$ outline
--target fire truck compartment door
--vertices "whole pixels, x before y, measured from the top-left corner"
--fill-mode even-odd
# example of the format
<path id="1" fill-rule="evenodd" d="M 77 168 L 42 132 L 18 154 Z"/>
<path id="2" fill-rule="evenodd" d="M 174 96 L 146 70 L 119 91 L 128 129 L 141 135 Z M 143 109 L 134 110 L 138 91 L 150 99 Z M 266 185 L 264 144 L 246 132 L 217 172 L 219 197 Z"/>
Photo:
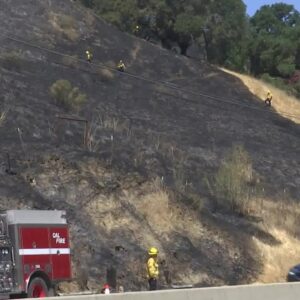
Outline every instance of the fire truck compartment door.
<path id="1" fill-rule="evenodd" d="M 71 276 L 70 252 L 69 236 L 67 227 L 50 227 L 50 238 L 51 256 L 53 271 L 53 279 L 69 279 Z"/>
<path id="2" fill-rule="evenodd" d="M 26 278 L 32 273 L 37 270 L 45 271 L 50 278 L 52 277 L 50 264 L 51 264 L 50 252 L 49 233 L 49 229 L 44 227 L 20 227 L 20 246 L 19 253 L 22 257 L 22 261 L 24 276 Z"/>

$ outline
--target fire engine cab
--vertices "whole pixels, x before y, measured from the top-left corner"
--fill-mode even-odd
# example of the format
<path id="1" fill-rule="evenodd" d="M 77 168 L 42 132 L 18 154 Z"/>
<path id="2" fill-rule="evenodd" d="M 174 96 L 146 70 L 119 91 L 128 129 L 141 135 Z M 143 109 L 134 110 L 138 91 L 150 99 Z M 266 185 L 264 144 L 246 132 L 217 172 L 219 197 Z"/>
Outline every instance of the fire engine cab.
<path id="1" fill-rule="evenodd" d="M 0 215 L 0 299 L 16 298 L 18 294 L 21 296 L 27 295 L 28 298 L 41 298 L 54 295 L 55 283 L 71 279 L 71 271 L 70 252 L 68 227 L 64 211 L 28 210 L 8 210 Z"/>

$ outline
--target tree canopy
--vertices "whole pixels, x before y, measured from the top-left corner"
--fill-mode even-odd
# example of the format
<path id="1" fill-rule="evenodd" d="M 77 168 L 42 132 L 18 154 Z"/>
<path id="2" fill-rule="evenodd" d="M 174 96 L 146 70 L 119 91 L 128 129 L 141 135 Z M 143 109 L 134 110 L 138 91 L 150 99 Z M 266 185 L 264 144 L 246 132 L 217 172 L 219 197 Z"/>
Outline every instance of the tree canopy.
<path id="1" fill-rule="evenodd" d="M 296 68 L 300 68 L 299 61 L 296 60 L 299 56 L 300 20 L 299 12 L 295 10 L 293 6 L 281 3 L 270 6 L 264 6 L 250 19 L 251 29 L 251 35 L 249 51 L 251 62 L 251 71 L 255 74 L 267 73 L 273 76 L 289 77 L 293 74 Z"/>

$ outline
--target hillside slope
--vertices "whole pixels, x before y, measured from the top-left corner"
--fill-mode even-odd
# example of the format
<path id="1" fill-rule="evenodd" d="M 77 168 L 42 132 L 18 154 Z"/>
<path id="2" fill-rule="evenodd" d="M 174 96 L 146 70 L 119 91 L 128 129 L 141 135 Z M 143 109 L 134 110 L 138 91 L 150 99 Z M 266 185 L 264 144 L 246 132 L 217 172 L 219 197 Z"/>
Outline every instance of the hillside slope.
<path id="1" fill-rule="evenodd" d="M 276 112 L 284 117 L 289 119 L 294 122 L 298 124 L 300 123 L 300 117 L 299 119 L 300 111 L 300 102 L 297 98 L 292 96 L 277 88 L 267 83 L 254 78 L 254 77 L 249 76 L 237 73 L 226 69 L 221 69 L 226 72 L 235 76 L 241 80 L 249 89 L 253 94 L 259 98 L 264 101 L 266 97 L 266 95 L 269 90 L 272 91 L 273 98 L 272 105 Z"/>
<path id="2" fill-rule="evenodd" d="M 173 282 L 207 285 L 235 284 L 255 281 L 263 270 L 263 258 L 254 237 L 263 245 L 278 246 L 282 243 L 268 230 L 267 226 L 276 226 L 292 235 L 298 231 L 277 221 L 283 209 L 283 200 L 298 204 L 300 188 L 300 126 L 267 109 L 238 79 L 211 66 L 172 54 L 156 46 L 119 32 L 70 1 L 53 0 L 36 2 L 28 0 L 6 0 L 1 2 L 0 23 L 3 33 L 0 37 L 1 69 L 0 120 L 0 209 L 19 208 L 66 209 L 71 227 L 73 250 L 74 275 L 82 289 L 87 283 L 91 289 L 104 281 L 106 269 L 112 266 L 118 270 L 118 283 L 132 290 L 147 288 L 144 268 L 145 250 L 153 245 L 160 248 L 163 269 L 171 271 Z M 253 218 L 240 217 L 215 208 L 205 179 L 216 173 L 225 156 L 235 144 L 242 144 L 251 158 L 256 178 L 264 192 L 259 206 L 254 202 Z M 49 92 L 51 85 L 58 79 L 66 79 L 87 95 L 87 103 L 78 111 L 67 111 L 56 104 Z M 90 128 L 88 146 L 83 146 L 84 123 L 62 119 L 66 114 L 89 120 Z M 135 74 L 147 80 L 116 72 L 114 68 L 119 59 L 124 59 L 129 74 Z M 93 65 L 82 61 L 86 48 L 92 49 L 94 56 Z M 293 210 L 293 221 L 299 220 L 298 210 Z M 7 154 L 9 154 L 12 172 L 8 172 Z M 161 284 L 167 287 L 168 281 L 162 274 Z M 169 84 L 175 84 L 182 89 L 168 88 Z M 164 86 L 156 81 L 169 82 Z M 101 63 L 111 68 L 101 68 Z"/>

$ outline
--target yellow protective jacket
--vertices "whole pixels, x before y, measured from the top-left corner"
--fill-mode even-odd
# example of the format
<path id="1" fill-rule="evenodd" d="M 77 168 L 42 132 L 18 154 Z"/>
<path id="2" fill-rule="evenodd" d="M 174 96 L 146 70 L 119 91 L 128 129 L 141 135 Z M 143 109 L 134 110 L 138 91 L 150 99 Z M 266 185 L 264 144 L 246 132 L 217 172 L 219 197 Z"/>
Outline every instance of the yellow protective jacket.
<path id="1" fill-rule="evenodd" d="M 120 70 L 122 70 L 120 69 L 125 70 L 125 64 L 120 62 L 119 62 L 117 66 L 117 68 Z"/>
<path id="2" fill-rule="evenodd" d="M 87 60 L 91 60 L 93 57 L 92 53 L 88 52 L 87 51 L 86 56 Z"/>
<path id="3" fill-rule="evenodd" d="M 271 93 L 268 93 L 267 95 L 267 99 L 270 100 L 272 100 L 273 97 Z"/>
<path id="4" fill-rule="evenodd" d="M 157 278 L 159 274 L 158 266 L 157 261 L 157 260 L 152 257 L 150 257 L 147 262 L 147 268 L 148 274 L 148 278 Z"/>
<path id="5" fill-rule="evenodd" d="M 140 26 L 136 25 L 138 26 L 135 26 L 134 30 L 132 31 L 137 34 L 137 32 L 138 34 L 140 30 Z"/>

